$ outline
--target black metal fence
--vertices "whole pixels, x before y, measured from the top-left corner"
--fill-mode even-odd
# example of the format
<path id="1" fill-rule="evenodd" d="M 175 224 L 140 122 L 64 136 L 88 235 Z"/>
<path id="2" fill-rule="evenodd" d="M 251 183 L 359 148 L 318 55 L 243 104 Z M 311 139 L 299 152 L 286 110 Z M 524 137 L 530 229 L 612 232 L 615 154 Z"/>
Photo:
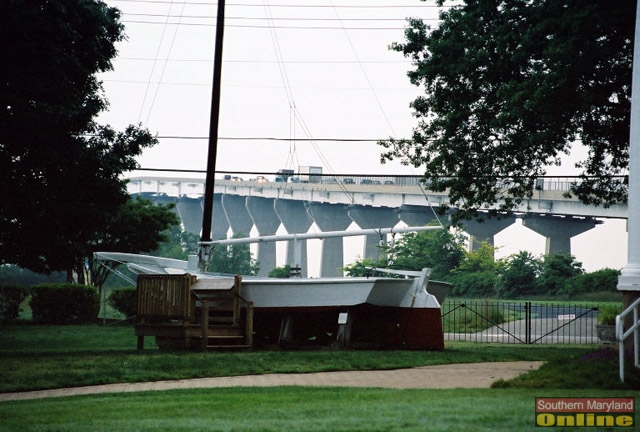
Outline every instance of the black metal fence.
<path id="1" fill-rule="evenodd" d="M 531 302 L 503 302 L 448 300 L 442 305 L 443 328 L 446 340 L 455 340 L 476 342 L 538 344 L 567 343 L 583 344 L 598 343 L 596 330 L 597 318 L 599 309 L 597 305 L 592 306 L 560 304 L 539 304 Z"/>

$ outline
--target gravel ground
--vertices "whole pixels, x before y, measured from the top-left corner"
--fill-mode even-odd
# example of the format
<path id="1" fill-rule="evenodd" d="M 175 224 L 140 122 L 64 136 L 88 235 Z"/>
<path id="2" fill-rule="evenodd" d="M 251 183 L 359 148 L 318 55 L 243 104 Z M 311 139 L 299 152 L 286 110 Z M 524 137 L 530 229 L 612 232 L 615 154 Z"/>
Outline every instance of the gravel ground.
<path id="1" fill-rule="evenodd" d="M 522 361 L 520 362 L 494 362 L 430 366 L 406 369 L 375 371 L 349 371 L 297 374 L 276 374 L 256 375 L 135 383 L 114 384 L 13 393 L 0 393 L 0 401 L 25 400 L 80 395 L 150 391 L 197 388 L 297 386 L 329 386 L 352 387 L 393 388 L 401 389 L 416 388 L 428 389 L 461 388 L 489 388 L 492 383 L 499 379 L 510 379 L 538 368 L 544 362 L 536 361 Z"/>

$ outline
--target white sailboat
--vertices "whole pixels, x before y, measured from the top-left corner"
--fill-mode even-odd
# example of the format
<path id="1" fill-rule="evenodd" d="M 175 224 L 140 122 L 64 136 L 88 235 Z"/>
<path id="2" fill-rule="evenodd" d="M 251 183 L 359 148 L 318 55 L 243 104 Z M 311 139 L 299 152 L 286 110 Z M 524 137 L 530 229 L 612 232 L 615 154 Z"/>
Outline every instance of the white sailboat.
<path id="1" fill-rule="evenodd" d="M 205 192 L 203 226 L 199 254 L 186 261 L 141 255 L 110 252 L 96 252 L 95 258 L 124 264 L 137 275 L 158 275 L 138 278 L 138 322 L 136 326 L 139 349 L 145 336 L 155 336 L 160 343 L 172 341 L 182 348 L 219 346 L 211 344 L 211 340 L 243 339 L 239 347 L 272 345 L 317 346 L 370 347 L 377 348 L 444 349 L 440 304 L 451 287 L 447 283 L 430 281 L 428 268 L 418 272 L 401 272 L 387 269 L 382 270 L 393 277 L 327 278 L 297 278 L 285 279 L 242 277 L 240 285 L 226 277 L 205 272 L 212 247 L 234 244 L 284 240 L 294 240 L 294 247 L 308 238 L 322 238 L 442 229 L 439 227 L 418 227 L 402 229 L 384 229 L 289 235 L 211 241 L 211 227 L 219 109 L 222 48 L 224 29 L 224 0 L 219 0 L 218 6 L 210 136 Z M 209 307 L 223 309 L 229 298 L 233 304 L 230 324 L 224 328 L 208 321 L 211 315 Z M 231 292 L 226 301 L 220 294 Z M 239 326 L 239 320 L 245 320 L 245 327 Z"/>

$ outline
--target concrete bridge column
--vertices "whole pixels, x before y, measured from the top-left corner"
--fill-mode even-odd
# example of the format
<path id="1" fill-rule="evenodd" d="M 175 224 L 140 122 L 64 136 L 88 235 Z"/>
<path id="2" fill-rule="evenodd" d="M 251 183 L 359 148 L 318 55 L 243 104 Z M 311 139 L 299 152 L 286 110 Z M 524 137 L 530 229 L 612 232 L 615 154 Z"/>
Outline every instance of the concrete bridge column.
<path id="1" fill-rule="evenodd" d="M 591 217 L 583 218 L 569 216 L 539 215 L 527 215 L 523 220 L 523 225 L 537 233 L 543 235 L 547 240 L 545 250 L 545 254 L 560 253 L 571 254 L 571 238 L 593 228 L 602 222 Z"/>
<path id="2" fill-rule="evenodd" d="M 181 196 L 177 199 L 176 208 L 179 214 L 184 230 L 187 232 L 195 234 L 200 234 L 202 230 L 203 208 L 203 198 L 190 198 L 185 196 Z"/>
<path id="3" fill-rule="evenodd" d="M 280 221 L 274 209 L 274 199 L 251 196 L 247 196 L 246 205 L 250 216 L 259 233 L 260 236 L 275 235 L 280 225 Z M 260 264 L 259 276 L 267 276 L 269 272 L 277 266 L 276 259 L 276 242 L 258 243 L 258 260 Z"/>
<path id="4" fill-rule="evenodd" d="M 399 221 L 396 209 L 385 207 L 357 206 L 353 205 L 348 207 L 348 215 L 361 229 L 384 228 L 390 228 L 395 226 Z M 363 258 L 370 258 L 377 261 L 382 255 L 382 251 L 378 247 L 380 240 L 386 241 L 386 237 L 381 239 L 379 235 L 366 235 L 363 253 Z"/>
<path id="5" fill-rule="evenodd" d="M 323 232 L 332 231 L 339 231 L 346 230 L 352 222 L 351 218 L 348 215 L 346 206 L 326 203 L 309 203 L 309 207 L 314 221 Z M 344 266 L 344 253 L 343 238 L 340 237 L 336 238 L 326 238 L 322 240 L 322 245 L 320 275 L 322 277 L 334 277 L 339 275 L 339 269 Z"/>
<path id="6" fill-rule="evenodd" d="M 222 195 L 216 194 L 213 201 L 212 224 L 212 240 L 226 239 L 229 228 L 229 223 L 226 216 L 222 203 Z M 204 205 L 204 201 L 202 198 L 202 206 Z M 200 227 L 200 232 L 202 229 Z M 202 209 L 203 212 L 203 206 Z"/>
<path id="7" fill-rule="evenodd" d="M 222 195 L 222 204 L 226 217 L 234 235 L 240 234 L 244 237 L 249 237 L 253 224 L 252 220 L 247 209 L 246 201 L 247 197 L 245 196 L 229 195 Z"/>
<path id="8" fill-rule="evenodd" d="M 461 228 L 467 233 L 472 236 L 471 243 L 471 250 L 476 250 L 480 247 L 480 243 L 485 241 L 494 246 L 494 236 L 498 233 L 510 226 L 515 222 L 515 216 L 510 216 L 508 217 L 485 219 L 481 221 L 471 220 L 465 221 L 461 223 Z"/>
<path id="9" fill-rule="evenodd" d="M 420 226 L 424 226 L 430 223 L 430 222 L 438 220 L 433 208 L 429 206 L 402 205 L 397 212 L 397 218 L 411 227 Z"/>
<path id="10" fill-rule="evenodd" d="M 274 210 L 285 228 L 288 234 L 298 234 L 307 233 L 312 223 L 310 218 L 304 206 L 304 201 L 300 201 L 277 199 L 274 202 Z M 293 267 L 297 266 L 301 268 L 301 276 L 305 278 L 308 274 L 307 267 L 307 246 L 306 241 L 293 241 L 289 241 L 287 252 L 287 263 Z M 299 254 L 294 250 L 299 246 Z"/>

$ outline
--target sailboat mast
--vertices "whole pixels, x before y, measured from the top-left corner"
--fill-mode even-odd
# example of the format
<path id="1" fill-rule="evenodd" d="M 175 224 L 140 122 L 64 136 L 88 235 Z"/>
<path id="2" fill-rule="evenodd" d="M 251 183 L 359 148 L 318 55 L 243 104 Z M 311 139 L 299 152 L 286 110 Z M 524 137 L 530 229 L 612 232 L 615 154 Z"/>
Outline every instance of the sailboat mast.
<path id="1" fill-rule="evenodd" d="M 212 95 L 209 136 L 208 152 L 205 187 L 203 221 L 201 237 L 201 242 L 206 242 L 211 241 L 213 210 L 214 191 L 215 173 L 217 154 L 219 117 L 220 111 L 220 95 L 222 63 L 225 11 L 225 0 L 218 0 L 213 76 Z M 204 271 L 208 263 L 211 246 L 200 243 L 198 254 L 200 269 Z"/>

